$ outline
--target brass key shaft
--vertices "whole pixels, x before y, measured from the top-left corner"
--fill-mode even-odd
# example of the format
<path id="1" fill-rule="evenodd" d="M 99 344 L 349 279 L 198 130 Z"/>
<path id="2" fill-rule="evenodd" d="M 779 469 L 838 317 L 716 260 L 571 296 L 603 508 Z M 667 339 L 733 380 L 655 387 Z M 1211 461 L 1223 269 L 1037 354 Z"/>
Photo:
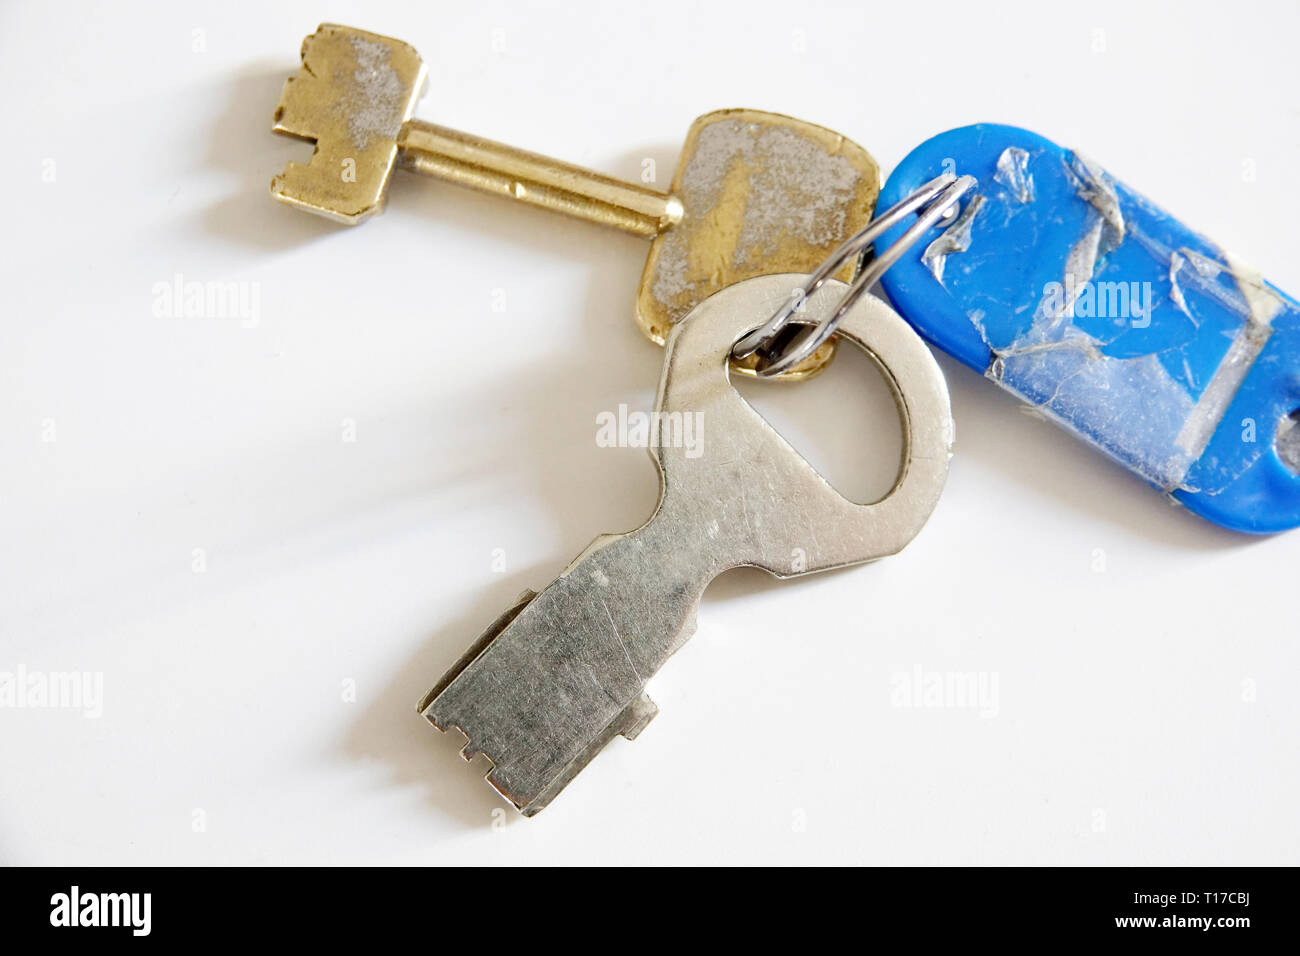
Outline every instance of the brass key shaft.
<path id="1" fill-rule="evenodd" d="M 400 165 L 407 169 L 487 193 L 508 198 L 591 222 L 649 238 L 682 221 L 683 204 L 674 196 L 512 146 L 420 120 L 411 120 L 405 124 L 398 139 Z"/>

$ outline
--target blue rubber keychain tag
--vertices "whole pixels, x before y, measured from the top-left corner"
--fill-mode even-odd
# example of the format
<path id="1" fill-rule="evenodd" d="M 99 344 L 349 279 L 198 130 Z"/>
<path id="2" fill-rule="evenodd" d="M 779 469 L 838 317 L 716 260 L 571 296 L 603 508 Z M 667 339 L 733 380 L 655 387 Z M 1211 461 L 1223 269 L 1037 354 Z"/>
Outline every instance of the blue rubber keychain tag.
<path id="1" fill-rule="evenodd" d="M 1031 132 L 1003 125 L 974 125 L 943 133 L 918 146 L 894 169 L 879 199 L 888 208 L 944 172 L 974 176 L 978 183 L 955 218 L 935 228 L 882 275 L 881 283 L 897 310 L 929 341 L 1042 411 L 1205 519 L 1240 532 L 1269 533 L 1300 526 L 1300 304 L 1084 157 Z M 900 224 L 881 240 L 896 241 L 907 227 Z"/>

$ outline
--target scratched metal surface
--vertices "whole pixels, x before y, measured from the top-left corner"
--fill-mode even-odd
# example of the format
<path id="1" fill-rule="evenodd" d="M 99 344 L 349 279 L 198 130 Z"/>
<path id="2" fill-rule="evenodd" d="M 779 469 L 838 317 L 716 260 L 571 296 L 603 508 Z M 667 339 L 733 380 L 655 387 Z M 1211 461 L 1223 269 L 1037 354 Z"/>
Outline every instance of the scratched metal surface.
<path id="1" fill-rule="evenodd" d="M 652 519 L 634 532 L 598 538 L 555 582 L 490 630 L 498 631 L 471 662 L 462 661 L 422 705 L 426 717 L 441 730 L 456 728 L 468 737 L 464 756 L 484 754 L 494 763 L 487 780 L 526 815 L 539 811 L 616 733 L 634 736 L 653 715 L 653 705 L 642 697 L 646 682 L 693 632 L 696 606 L 707 584 L 724 570 L 745 564 L 785 577 L 865 562 L 897 552 L 917 534 L 936 504 L 947 475 L 953 432 L 946 385 L 936 363 L 918 336 L 881 300 L 867 296 L 844 318 L 840 335 L 873 357 L 893 387 L 905 437 L 898 481 L 878 503 L 856 504 L 839 495 L 736 391 L 729 380 L 728 359 L 733 342 L 783 303 L 800 275 L 777 275 L 750 280 L 707 299 L 680 325 L 668 343 L 651 452 L 661 475 L 661 499 Z M 808 305 L 808 320 L 819 321 L 846 287 L 832 280 Z M 688 444 L 674 438 L 689 418 L 699 440 Z"/>

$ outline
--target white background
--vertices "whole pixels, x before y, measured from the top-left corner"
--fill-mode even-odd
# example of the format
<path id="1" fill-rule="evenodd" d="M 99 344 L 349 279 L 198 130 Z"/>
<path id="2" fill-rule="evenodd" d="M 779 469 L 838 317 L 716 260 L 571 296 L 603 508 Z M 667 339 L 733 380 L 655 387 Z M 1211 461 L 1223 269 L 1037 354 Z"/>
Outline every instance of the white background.
<path id="1" fill-rule="evenodd" d="M 959 439 L 948 490 L 929 526 L 903 554 L 868 567 L 780 584 L 749 570 L 725 575 L 704 596 L 697 634 L 651 685 L 661 713 L 635 744 L 618 739 L 537 819 L 519 819 L 414 709 L 418 698 L 520 590 L 545 584 L 598 533 L 631 529 L 652 511 L 658 484 L 644 450 L 596 447 L 597 412 L 650 406 L 662 356 L 631 320 L 645 242 L 398 173 L 386 215 L 350 230 L 273 203 L 268 179 L 309 147 L 270 134 L 271 112 L 305 35 L 327 19 L 407 39 L 431 66 L 422 117 L 633 178 L 652 157 L 666 186 L 685 130 L 699 113 L 738 105 L 780 111 L 836 128 L 870 149 L 886 171 L 926 136 L 974 121 L 1010 122 L 1075 147 L 1296 293 L 1298 11 L 1295 3 L 1119 4 L 736 4 L 351 4 L 6 4 L 0 14 L 4 213 L 0 251 L 0 669 L 103 672 L 103 717 L 67 710 L 0 709 L 0 860 L 25 863 L 539 863 L 543 862 L 1298 863 L 1296 535 L 1247 539 L 1197 520 L 946 358 Z M 852 497 L 883 490 L 899 439 L 885 391 L 863 360 L 845 361 L 801 390 L 745 389 L 779 428 Z M 155 316 L 154 285 L 184 280 L 246 283 L 260 296 L 257 320 Z M 994 708 L 898 707 L 897 681 L 915 670 L 997 679 Z"/>

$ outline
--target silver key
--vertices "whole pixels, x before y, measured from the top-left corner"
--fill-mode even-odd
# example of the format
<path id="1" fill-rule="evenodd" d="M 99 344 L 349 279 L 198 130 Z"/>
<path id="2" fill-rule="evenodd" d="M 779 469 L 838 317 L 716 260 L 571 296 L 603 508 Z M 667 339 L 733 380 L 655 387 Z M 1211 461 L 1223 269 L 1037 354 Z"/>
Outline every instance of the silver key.
<path id="1" fill-rule="evenodd" d="M 874 560 L 897 552 L 918 533 L 936 504 L 946 478 L 953 433 L 946 383 L 931 354 L 910 327 L 881 300 L 865 295 L 845 317 L 838 330 L 841 339 L 865 349 L 892 384 L 904 428 L 904 445 L 899 478 L 888 496 L 873 504 L 857 505 L 840 496 L 735 390 L 728 379 L 728 359 L 734 343 L 775 311 L 806 276 L 776 275 L 750 279 L 719 291 L 696 307 L 671 333 L 658 397 L 651 450 L 661 475 L 661 499 L 651 519 L 634 532 L 600 536 L 542 593 L 527 592 L 503 614 L 424 698 L 418 709 L 436 728 L 457 728 L 469 739 L 461 752 L 467 760 L 482 752 L 492 761 L 487 781 L 527 817 L 539 812 L 617 734 L 633 739 L 658 712 L 644 691 L 647 682 L 694 631 L 697 605 L 706 586 L 721 572 L 739 566 L 756 566 L 782 578 Z M 804 321 L 824 320 L 839 298 L 830 290 L 813 297 L 804 308 Z M 695 442 L 674 441 L 688 414 L 704 425 Z"/>

